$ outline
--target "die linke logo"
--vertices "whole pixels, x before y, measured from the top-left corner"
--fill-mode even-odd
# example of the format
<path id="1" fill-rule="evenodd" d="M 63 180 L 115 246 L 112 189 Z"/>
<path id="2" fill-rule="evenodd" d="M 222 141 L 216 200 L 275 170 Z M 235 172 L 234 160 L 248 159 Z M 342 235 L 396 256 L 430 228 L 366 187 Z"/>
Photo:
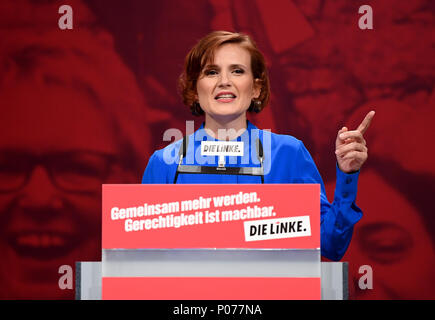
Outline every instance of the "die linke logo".
<path id="1" fill-rule="evenodd" d="M 310 216 L 300 216 L 294 217 L 248 221 L 244 222 L 245 241 L 254 241 L 275 239 L 279 239 L 299 237 L 311 236 Z"/>
<path id="2" fill-rule="evenodd" d="M 201 141 L 201 155 L 204 156 L 243 156 L 244 147 L 243 146 L 243 142 L 239 141 Z"/>

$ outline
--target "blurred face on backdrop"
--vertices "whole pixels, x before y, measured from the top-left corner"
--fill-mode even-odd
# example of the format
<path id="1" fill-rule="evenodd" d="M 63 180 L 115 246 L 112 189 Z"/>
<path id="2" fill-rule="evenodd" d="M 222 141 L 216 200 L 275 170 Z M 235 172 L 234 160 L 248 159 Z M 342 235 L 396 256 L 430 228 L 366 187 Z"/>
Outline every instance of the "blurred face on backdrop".
<path id="1" fill-rule="evenodd" d="M 261 88 L 254 80 L 251 68 L 251 58 L 249 52 L 240 45 L 229 43 L 218 47 L 214 53 L 214 61 L 206 64 L 197 82 L 197 95 L 199 103 L 206 115 L 206 126 L 212 123 L 227 124 L 236 121 L 246 121 L 246 113 L 251 103 L 252 99 L 259 97 Z"/>
<path id="2" fill-rule="evenodd" d="M 59 273 L 60 266 L 69 265 L 74 273 L 76 261 L 101 261 L 101 203 L 102 183 L 138 183 L 142 162 L 149 152 L 149 133 L 150 113 L 159 119 L 159 113 L 151 109 L 144 100 L 133 73 L 124 63 L 115 50 L 111 36 L 103 30 L 82 29 L 65 33 L 56 30 L 50 31 L 21 29 L 9 30 L 0 37 L 0 99 L 2 109 L 0 125 L 0 248 L 2 255 L 0 266 L 0 298 L 17 299 L 74 299 L 74 281 L 71 289 L 62 290 L 59 286 L 59 280 L 65 273 Z"/>
<path id="3" fill-rule="evenodd" d="M 73 297 L 73 290 L 62 291 L 58 288 L 59 266 L 67 264 L 74 268 L 75 261 L 100 260 L 101 244 L 101 202 L 101 185 L 113 171 L 114 161 L 117 148 L 114 142 L 113 132 L 103 115 L 95 106 L 93 101 L 87 93 L 65 87 L 45 85 L 40 87 L 33 82 L 21 82 L 11 91 L 1 91 L 0 96 L 4 109 L 0 122 L 2 133 L 0 137 L 0 206 L 1 228 L 0 249 L 2 256 L 0 279 L 1 296 L 16 298 L 48 298 Z"/>
<path id="4" fill-rule="evenodd" d="M 360 178 L 358 194 L 358 203 L 364 203 L 364 217 L 358 224 L 354 232 L 353 239 L 343 260 L 350 262 L 349 273 L 349 290 L 351 299 L 433 299 L 435 295 L 435 290 L 433 286 L 435 282 L 435 253 L 432 240 L 418 210 L 393 186 L 372 169 L 368 169 Z M 359 267 L 368 264 L 373 270 L 373 290 L 359 288 L 359 279 L 364 275 L 359 273 Z M 332 193 L 335 187 L 332 182 L 325 187 Z"/>

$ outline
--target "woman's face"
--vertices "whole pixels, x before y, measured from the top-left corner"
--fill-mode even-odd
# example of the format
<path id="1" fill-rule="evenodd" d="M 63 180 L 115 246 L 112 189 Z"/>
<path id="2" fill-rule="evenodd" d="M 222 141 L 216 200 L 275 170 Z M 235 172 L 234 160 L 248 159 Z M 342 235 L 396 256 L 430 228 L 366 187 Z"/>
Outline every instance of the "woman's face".
<path id="1" fill-rule="evenodd" d="M 261 88 L 257 81 L 254 81 L 253 74 L 251 68 L 251 58 L 249 52 L 238 44 L 225 44 L 216 49 L 213 63 L 208 63 L 202 71 L 197 83 L 197 97 L 200 105 L 206 115 L 206 120 L 210 117 L 219 122 L 228 122 L 244 116 L 251 103 L 252 99 L 258 98 Z"/>

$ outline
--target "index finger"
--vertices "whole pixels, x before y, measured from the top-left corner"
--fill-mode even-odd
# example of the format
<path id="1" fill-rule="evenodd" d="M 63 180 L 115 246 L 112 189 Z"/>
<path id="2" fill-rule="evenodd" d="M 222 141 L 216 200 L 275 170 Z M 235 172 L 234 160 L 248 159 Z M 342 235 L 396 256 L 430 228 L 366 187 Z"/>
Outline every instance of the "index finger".
<path id="1" fill-rule="evenodd" d="M 368 128 L 375 114 L 375 111 L 370 111 L 365 117 L 364 119 L 358 127 L 357 130 L 364 134 Z"/>

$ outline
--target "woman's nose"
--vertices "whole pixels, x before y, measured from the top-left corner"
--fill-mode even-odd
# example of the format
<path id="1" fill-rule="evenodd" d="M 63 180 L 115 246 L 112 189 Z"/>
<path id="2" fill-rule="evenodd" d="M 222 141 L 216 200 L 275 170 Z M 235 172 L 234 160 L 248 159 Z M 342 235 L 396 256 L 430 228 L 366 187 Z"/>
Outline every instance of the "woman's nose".
<path id="1" fill-rule="evenodd" d="M 231 86 L 231 82 L 230 75 L 226 72 L 221 72 L 220 74 L 218 86 L 223 87 Z"/>

